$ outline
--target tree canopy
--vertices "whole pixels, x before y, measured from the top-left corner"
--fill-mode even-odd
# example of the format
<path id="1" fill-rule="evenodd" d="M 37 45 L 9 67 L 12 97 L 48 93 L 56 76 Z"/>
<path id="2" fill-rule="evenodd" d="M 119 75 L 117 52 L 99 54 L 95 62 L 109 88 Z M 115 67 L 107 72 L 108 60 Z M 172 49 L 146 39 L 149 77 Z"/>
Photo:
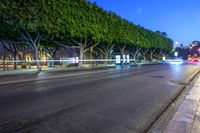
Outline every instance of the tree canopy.
<path id="1" fill-rule="evenodd" d="M 0 39 L 5 38 L 13 38 L 13 34 L 17 38 L 21 38 L 21 33 L 26 32 L 28 36 L 32 39 L 37 38 L 38 34 L 48 37 L 52 37 L 56 38 L 59 42 L 68 42 L 64 44 L 68 45 L 71 41 L 75 46 L 76 42 L 83 50 L 82 52 L 86 51 L 87 48 L 96 46 L 113 44 L 115 45 L 119 44 L 121 45 L 138 46 L 142 48 L 152 48 L 170 51 L 173 46 L 173 41 L 167 37 L 167 33 L 163 32 L 154 32 L 137 25 L 119 16 L 112 12 L 109 12 L 103 9 L 96 5 L 96 3 L 92 3 L 86 0 L 19 0 L 7 0 L 5 1 L 1 1 L 0 6 L 0 16 L 1 20 L 0 31 Z M 93 45 L 97 43 L 99 45 Z"/>

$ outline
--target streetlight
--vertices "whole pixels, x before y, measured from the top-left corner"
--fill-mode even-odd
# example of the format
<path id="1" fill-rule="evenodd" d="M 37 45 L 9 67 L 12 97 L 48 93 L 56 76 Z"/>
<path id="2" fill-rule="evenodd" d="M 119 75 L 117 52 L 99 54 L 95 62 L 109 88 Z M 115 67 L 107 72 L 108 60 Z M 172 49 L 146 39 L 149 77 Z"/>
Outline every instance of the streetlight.
<path id="1" fill-rule="evenodd" d="M 180 43 L 177 41 L 174 43 L 177 45 Z"/>
<path id="2" fill-rule="evenodd" d="M 175 52 L 174 55 L 177 59 L 178 56 L 178 52 Z"/>

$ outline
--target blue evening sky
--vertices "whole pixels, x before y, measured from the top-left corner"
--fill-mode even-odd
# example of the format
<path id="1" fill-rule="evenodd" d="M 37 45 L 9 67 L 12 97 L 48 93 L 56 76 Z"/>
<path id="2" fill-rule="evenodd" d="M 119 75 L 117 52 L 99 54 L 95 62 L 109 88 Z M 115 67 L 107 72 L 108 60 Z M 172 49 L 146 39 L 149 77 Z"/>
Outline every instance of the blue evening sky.
<path id="1" fill-rule="evenodd" d="M 144 27 L 152 30 L 155 31 L 157 30 L 166 32 L 170 38 L 171 38 L 176 42 L 183 43 L 185 46 L 195 40 L 200 40 L 200 0 L 92 0 L 90 1 L 95 2 L 100 6 L 107 10 L 116 12 L 119 15 L 135 23 L 135 24 L 144 26 Z"/>

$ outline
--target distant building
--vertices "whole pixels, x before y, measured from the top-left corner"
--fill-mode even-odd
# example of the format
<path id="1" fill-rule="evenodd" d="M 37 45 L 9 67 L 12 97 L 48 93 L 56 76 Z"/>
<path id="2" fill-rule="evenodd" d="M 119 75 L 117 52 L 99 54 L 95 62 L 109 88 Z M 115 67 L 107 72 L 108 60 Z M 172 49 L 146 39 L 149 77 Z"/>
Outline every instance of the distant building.
<path id="1" fill-rule="evenodd" d="M 194 56 L 200 56 L 200 41 L 193 41 L 191 45 L 192 46 L 191 49 L 191 55 Z"/>
<path id="2" fill-rule="evenodd" d="M 177 47 L 176 46 L 175 51 L 178 52 L 178 57 L 183 59 L 186 60 L 187 60 L 189 56 L 200 56 L 200 41 L 193 41 L 192 43 L 187 46 L 184 47 L 182 43 L 180 46 L 181 47 Z"/>
<path id="3" fill-rule="evenodd" d="M 189 53 L 190 52 L 188 47 L 184 47 L 182 43 L 179 48 L 178 46 L 177 48 L 176 46 L 175 51 L 178 52 L 178 58 L 183 58 L 181 59 L 187 60 Z"/>

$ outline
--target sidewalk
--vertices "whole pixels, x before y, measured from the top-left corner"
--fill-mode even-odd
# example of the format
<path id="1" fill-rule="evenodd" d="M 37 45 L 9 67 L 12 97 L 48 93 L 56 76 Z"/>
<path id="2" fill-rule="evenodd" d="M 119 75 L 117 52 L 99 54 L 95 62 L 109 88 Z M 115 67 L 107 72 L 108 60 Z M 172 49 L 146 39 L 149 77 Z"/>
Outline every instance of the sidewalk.
<path id="1" fill-rule="evenodd" d="M 67 68 L 69 67 L 54 68 L 42 68 L 42 71 L 45 72 L 49 72 L 64 71 L 69 71 L 84 70 L 94 69 L 109 68 L 116 66 L 114 65 L 110 65 L 106 66 L 102 66 L 88 67 L 79 68 L 77 67 L 71 67 Z M 37 72 L 37 69 L 19 69 L 17 70 L 5 70 L 7 71 L 0 70 L 0 76 L 3 75 L 14 75 L 19 74 L 32 73 Z"/>
<path id="2" fill-rule="evenodd" d="M 116 65 L 114 64 L 109 64 L 111 65 L 106 65 L 105 67 L 105 65 L 89 66 L 85 66 L 81 68 L 75 67 L 68 67 L 52 68 L 43 68 L 42 71 L 45 72 L 50 72 L 65 71 L 79 71 L 88 70 L 97 69 L 112 68 L 116 67 Z M 13 70 L 9 70 L 3 71 L 1 68 L 0 71 L 0 76 L 5 75 L 13 75 L 20 74 L 33 73 L 37 72 L 37 69 L 23 69 Z M 140 63 L 136 64 L 131 64 L 127 66 L 134 66 L 149 65 L 153 65 L 162 64 L 160 63 Z"/>
<path id="3" fill-rule="evenodd" d="M 173 117 L 166 128 L 163 133 L 200 133 L 200 76 L 199 76 L 193 87 L 189 92 L 186 97 L 183 101 L 178 109 L 178 110 Z"/>

